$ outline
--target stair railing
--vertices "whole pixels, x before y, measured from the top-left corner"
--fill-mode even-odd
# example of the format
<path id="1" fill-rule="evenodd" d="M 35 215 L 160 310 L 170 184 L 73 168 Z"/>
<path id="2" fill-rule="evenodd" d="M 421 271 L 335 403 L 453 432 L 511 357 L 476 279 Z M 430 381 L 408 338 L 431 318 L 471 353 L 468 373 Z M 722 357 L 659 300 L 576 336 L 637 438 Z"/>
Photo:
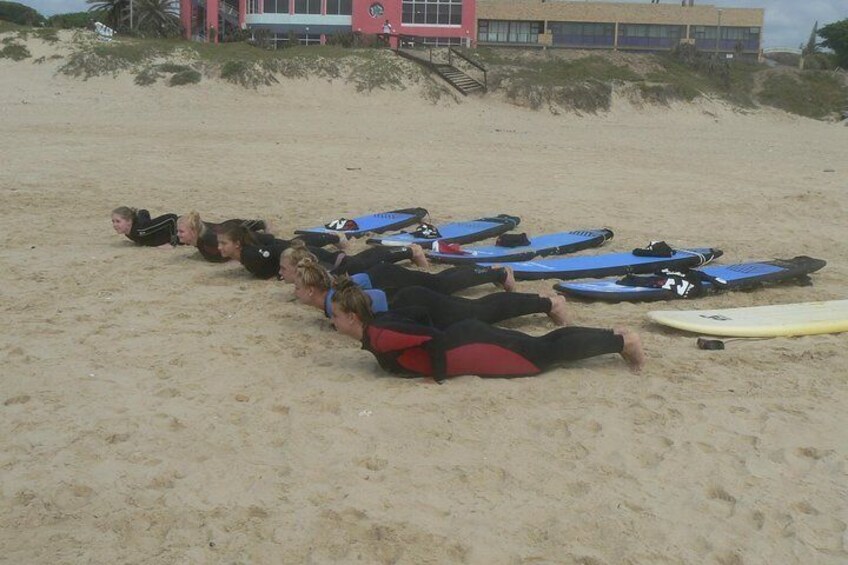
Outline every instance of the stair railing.
<path id="1" fill-rule="evenodd" d="M 452 60 L 451 55 L 456 54 L 460 58 L 479 70 L 483 72 L 483 85 L 485 90 L 487 90 L 487 69 L 481 64 L 473 60 L 461 52 L 450 46 L 449 53 L 449 60 Z"/>

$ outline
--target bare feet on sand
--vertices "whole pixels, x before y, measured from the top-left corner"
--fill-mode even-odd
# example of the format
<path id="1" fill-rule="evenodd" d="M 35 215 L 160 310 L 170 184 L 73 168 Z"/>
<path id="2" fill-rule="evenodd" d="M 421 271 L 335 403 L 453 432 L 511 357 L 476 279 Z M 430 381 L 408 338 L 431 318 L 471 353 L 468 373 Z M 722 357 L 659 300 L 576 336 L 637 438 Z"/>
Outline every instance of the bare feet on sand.
<path id="1" fill-rule="evenodd" d="M 553 295 L 551 296 L 546 296 L 551 302 L 551 308 L 547 315 L 558 325 L 561 326 L 567 326 L 571 325 L 571 320 L 568 314 L 568 309 L 567 302 L 564 296 L 560 295 Z"/>
<path id="2" fill-rule="evenodd" d="M 505 272 L 505 277 L 503 281 L 499 283 L 505 291 L 510 292 L 514 291 L 516 286 L 516 281 L 514 276 L 514 272 L 512 268 L 507 266 L 494 266 L 491 268 L 499 269 L 503 269 Z"/>
<path id="3" fill-rule="evenodd" d="M 642 370 L 645 363 L 646 359 L 639 336 L 631 330 L 624 328 L 617 328 L 613 330 L 615 334 L 622 336 L 624 342 L 624 346 L 620 354 L 628 364 L 632 372 L 636 373 Z"/>
<path id="4" fill-rule="evenodd" d="M 410 244 L 409 247 L 412 253 L 411 261 L 417 266 L 424 269 L 429 269 L 429 262 L 425 254 L 423 249 L 420 245 L 416 244 Z"/>
<path id="5" fill-rule="evenodd" d="M 344 234 L 337 234 L 338 241 L 333 245 L 341 251 L 346 251 L 350 246 L 350 239 Z"/>

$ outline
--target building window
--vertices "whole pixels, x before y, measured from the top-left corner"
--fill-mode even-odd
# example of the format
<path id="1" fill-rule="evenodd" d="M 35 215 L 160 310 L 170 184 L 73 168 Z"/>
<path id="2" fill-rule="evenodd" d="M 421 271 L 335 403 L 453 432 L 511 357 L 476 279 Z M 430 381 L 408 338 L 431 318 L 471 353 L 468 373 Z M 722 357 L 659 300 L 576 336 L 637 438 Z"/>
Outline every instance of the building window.
<path id="1" fill-rule="evenodd" d="M 273 39 L 274 47 L 278 49 L 285 48 L 295 44 L 304 45 L 320 45 L 321 34 L 298 34 L 291 32 L 287 33 L 279 33 L 275 34 Z"/>
<path id="2" fill-rule="evenodd" d="M 295 0 L 295 5 L 294 14 L 321 14 L 321 0 Z"/>
<path id="3" fill-rule="evenodd" d="M 552 33 L 554 45 L 584 46 L 588 47 L 595 46 L 614 46 L 614 41 L 615 25 L 611 23 L 592 23 L 570 22 L 551 22 L 549 28 Z"/>
<path id="4" fill-rule="evenodd" d="M 327 0 L 326 15 L 352 15 L 352 0 Z"/>
<path id="5" fill-rule="evenodd" d="M 541 32 L 543 26 L 543 22 L 500 21 L 496 20 L 480 20 L 478 23 L 478 41 L 488 43 L 513 43 L 534 44 L 538 43 L 538 37 Z"/>
<path id="6" fill-rule="evenodd" d="M 619 27 L 619 32 L 618 45 L 624 47 L 667 48 L 671 48 L 678 44 L 685 35 L 685 26 L 661 25 L 653 25 L 621 24 Z"/>
<path id="7" fill-rule="evenodd" d="M 264 0 L 263 9 L 264 7 L 264 13 L 289 13 L 289 0 Z"/>
<path id="8" fill-rule="evenodd" d="M 464 39 L 460 37 L 425 37 L 421 39 L 422 44 L 430 46 L 462 46 L 464 43 Z"/>
<path id="9" fill-rule="evenodd" d="M 402 23 L 406 24 L 425 25 L 461 25 L 462 21 L 462 0 L 403 0 L 402 9 Z"/>

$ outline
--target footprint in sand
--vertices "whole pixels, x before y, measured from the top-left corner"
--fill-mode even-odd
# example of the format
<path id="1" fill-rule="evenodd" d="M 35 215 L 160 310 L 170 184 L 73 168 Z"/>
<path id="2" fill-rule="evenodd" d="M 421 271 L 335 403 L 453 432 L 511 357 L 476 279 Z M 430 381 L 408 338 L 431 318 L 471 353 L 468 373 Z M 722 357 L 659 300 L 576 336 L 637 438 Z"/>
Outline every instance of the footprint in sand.
<path id="1" fill-rule="evenodd" d="M 25 394 L 24 395 L 20 395 L 12 397 L 4 401 L 4 405 L 7 406 L 19 404 L 24 404 L 30 401 L 31 397 Z"/>

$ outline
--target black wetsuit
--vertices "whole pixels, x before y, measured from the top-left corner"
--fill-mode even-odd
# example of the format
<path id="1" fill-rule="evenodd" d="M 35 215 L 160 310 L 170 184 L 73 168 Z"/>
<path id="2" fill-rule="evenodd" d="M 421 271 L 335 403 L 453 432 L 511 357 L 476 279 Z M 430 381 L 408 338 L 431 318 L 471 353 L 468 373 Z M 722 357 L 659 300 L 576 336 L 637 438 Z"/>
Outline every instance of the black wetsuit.
<path id="1" fill-rule="evenodd" d="M 203 234 L 197 238 L 196 246 L 201 255 L 208 261 L 213 262 L 224 262 L 228 260 L 222 257 L 218 249 L 218 235 L 222 229 L 231 225 L 241 225 L 251 231 L 261 231 L 266 229 L 266 225 L 264 221 L 260 220 L 252 220 L 233 219 L 218 223 L 203 222 L 204 227 Z"/>
<path id="2" fill-rule="evenodd" d="M 421 286 L 443 294 L 452 294 L 460 290 L 488 283 L 497 283 L 501 284 L 505 281 L 507 274 L 506 270 L 483 267 L 461 266 L 450 268 L 435 274 L 426 272 L 409 269 L 390 263 L 381 263 L 370 268 L 364 272 L 370 284 L 357 281 L 364 288 L 378 288 L 392 295 L 402 288 L 413 286 Z"/>
<path id="3" fill-rule="evenodd" d="M 241 262 L 247 270 L 259 278 L 266 279 L 279 276 L 281 254 L 291 246 L 294 240 L 279 239 L 270 234 L 260 233 L 253 233 L 254 245 L 245 245 L 241 252 Z M 294 238 L 305 242 L 309 251 L 316 255 L 321 263 L 335 263 L 336 257 L 340 252 L 325 250 L 319 245 L 326 245 L 330 243 L 338 242 L 338 238 L 335 234 L 307 233 Z"/>
<path id="4" fill-rule="evenodd" d="M 353 256 L 343 254 L 337 258 L 336 262 L 330 270 L 333 275 L 345 274 L 352 275 L 365 272 L 369 269 L 379 264 L 386 263 L 395 263 L 400 261 L 412 259 L 412 249 L 406 246 L 400 247 L 376 246 L 367 249 Z"/>
<path id="5" fill-rule="evenodd" d="M 444 329 L 463 320 L 474 319 L 490 324 L 512 318 L 535 313 L 550 313 L 553 304 L 550 299 L 534 294 L 507 292 L 493 293 L 477 299 L 471 299 L 451 296 L 423 287 L 413 286 L 400 289 L 388 300 L 388 310 L 403 315 L 415 315 L 416 311 L 424 312 L 434 327 Z"/>
<path id="6" fill-rule="evenodd" d="M 491 326 L 478 320 L 467 320 L 454 324 L 443 330 L 404 318 L 392 313 L 377 315 L 364 329 L 362 347 L 373 354 L 382 368 L 390 372 L 412 377 L 429 376 L 439 380 L 454 376 L 472 374 L 484 377 L 514 377 L 535 375 L 562 362 L 573 361 L 609 353 L 620 353 L 624 346 L 623 338 L 610 330 L 578 327 L 561 328 L 539 337 Z"/>
<path id="7" fill-rule="evenodd" d="M 138 245 L 156 247 L 166 244 L 175 244 L 176 240 L 176 228 L 178 216 L 175 214 L 164 214 L 155 218 L 151 219 L 150 214 L 147 210 L 143 209 L 137 212 L 130 233 L 126 236 Z"/>

